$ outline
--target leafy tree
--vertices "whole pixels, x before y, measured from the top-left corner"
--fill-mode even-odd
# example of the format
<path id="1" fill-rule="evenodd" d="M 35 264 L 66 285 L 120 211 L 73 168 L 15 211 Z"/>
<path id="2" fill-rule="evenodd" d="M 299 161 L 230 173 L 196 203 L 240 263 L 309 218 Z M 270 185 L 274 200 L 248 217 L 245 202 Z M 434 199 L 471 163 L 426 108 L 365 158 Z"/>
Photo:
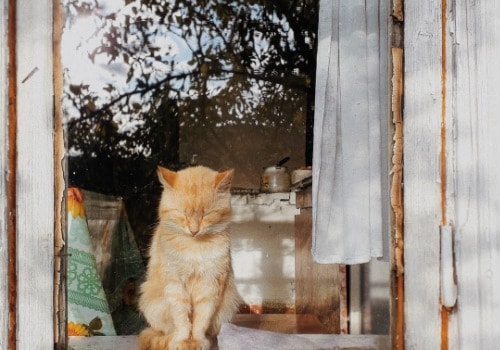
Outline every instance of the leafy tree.
<path id="1" fill-rule="evenodd" d="M 133 161 L 147 168 L 142 174 L 151 174 L 156 164 L 166 163 L 173 167 L 180 167 L 178 136 L 179 122 L 186 128 L 202 127 L 206 132 L 215 134 L 220 127 L 243 124 L 274 128 L 292 128 L 297 119 L 306 116 L 310 132 L 314 90 L 317 0 L 125 0 L 123 8 L 111 12 L 97 0 L 66 0 L 65 5 L 69 30 L 82 17 L 92 17 L 95 29 L 92 39 L 99 38 L 99 42 L 87 54 L 94 63 L 120 66 L 127 83 L 117 87 L 110 83 L 98 91 L 87 83 L 67 84 L 65 94 L 69 146 L 79 163 L 94 161 L 99 169 L 90 169 L 87 173 L 98 190 L 122 194 L 124 189 L 95 185 L 94 171 L 104 168 L 110 158 L 118 164 Z M 87 182 L 85 172 L 77 182 Z M 71 71 L 66 78 L 71 82 Z M 303 111 L 298 114 L 289 111 Z"/>

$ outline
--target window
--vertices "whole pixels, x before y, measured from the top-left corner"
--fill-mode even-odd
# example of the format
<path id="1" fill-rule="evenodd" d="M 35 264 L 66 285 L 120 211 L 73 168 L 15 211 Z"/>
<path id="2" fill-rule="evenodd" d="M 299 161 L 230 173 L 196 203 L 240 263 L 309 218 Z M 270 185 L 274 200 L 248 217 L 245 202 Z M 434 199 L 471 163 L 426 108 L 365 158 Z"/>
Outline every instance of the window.
<path id="1" fill-rule="evenodd" d="M 487 156 L 494 150 L 499 128 L 495 114 L 488 111 L 497 110 L 498 99 L 487 99 L 497 94 L 498 69 L 487 60 L 498 52 L 498 41 L 492 26 L 499 25 L 494 3 L 456 2 L 453 8 L 442 8 L 428 2 L 405 2 L 408 15 L 403 26 L 402 1 L 394 1 L 394 17 L 398 27 L 405 29 L 405 66 L 397 68 L 405 73 L 405 204 L 405 227 L 408 239 L 405 246 L 405 309 L 398 309 L 405 321 L 395 334 L 401 346 L 406 343 L 419 348 L 438 348 L 449 343 L 462 344 L 464 348 L 495 348 L 499 313 L 495 309 L 499 274 L 494 268 L 498 255 L 498 245 L 491 244 L 494 228 L 498 226 L 498 215 L 493 215 L 499 167 Z M 52 325 L 54 313 L 64 316 L 64 300 L 54 301 L 54 291 L 64 287 L 56 284 L 62 280 L 54 275 L 65 269 L 60 232 L 63 181 L 61 174 L 62 136 L 59 117 L 54 120 L 54 93 L 59 92 L 58 74 L 54 83 L 53 62 L 57 67 L 58 41 L 53 41 L 52 30 L 58 31 L 62 15 L 51 1 L 4 1 L 0 6 L 0 107 L 0 161 L 3 167 L 0 176 L 0 208 L 3 212 L 0 228 L 0 274 L 3 280 L 0 289 L 0 348 L 51 349 L 59 335 L 57 326 L 66 329 L 66 324 Z M 455 220 L 454 240 L 457 255 L 447 257 L 455 260 L 459 297 L 451 314 L 441 308 L 440 293 L 440 215 L 445 208 L 448 220 Z M 448 187 L 437 181 L 442 169 L 448 170 Z M 449 270 L 447 288 L 453 289 L 453 270 Z M 440 208 L 444 199 L 455 204 Z M 403 53 L 398 49 L 392 53 L 398 54 L 402 64 Z M 444 160 L 446 164 L 439 162 L 442 155 L 452 155 Z M 57 348 L 65 348 L 64 342 L 57 342 Z M 450 226 L 444 226 L 444 233 L 450 233 Z M 480 275 L 469 271 L 484 271 Z"/>
<path id="2" fill-rule="evenodd" d="M 159 192 L 154 180 L 156 164 L 167 164 L 175 169 L 195 161 L 217 168 L 235 166 L 237 170 L 236 187 L 246 193 L 258 190 L 261 167 L 276 161 L 280 155 L 289 154 L 295 164 L 306 165 L 311 156 L 307 147 L 314 92 L 315 34 L 314 21 L 304 21 L 316 15 L 316 4 L 305 2 L 294 8 L 248 6 L 243 2 L 227 7 L 214 2 L 205 6 L 180 3 L 174 6 L 154 2 L 148 7 L 131 1 L 120 9 L 113 9 L 113 2 L 96 4 L 67 1 L 65 10 L 69 14 L 65 36 L 67 44 L 65 106 L 68 135 L 70 184 L 100 193 L 124 196 L 124 204 L 139 251 L 144 252 L 154 220 L 155 197 Z M 361 277 L 353 268 L 351 274 L 353 283 Z M 352 299 L 351 310 L 355 309 L 359 296 Z M 281 309 L 294 306 L 281 305 Z"/>

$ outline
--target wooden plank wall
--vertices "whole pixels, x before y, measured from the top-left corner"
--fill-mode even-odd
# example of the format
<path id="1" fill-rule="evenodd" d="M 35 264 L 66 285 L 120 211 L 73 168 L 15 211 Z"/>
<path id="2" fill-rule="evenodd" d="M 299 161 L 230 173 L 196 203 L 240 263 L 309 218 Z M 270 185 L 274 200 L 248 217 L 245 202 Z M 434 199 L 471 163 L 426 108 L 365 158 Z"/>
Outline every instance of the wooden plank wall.
<path id="1" fill-rule="evenodd" d="M 300 214 L 295 217 L 295 287 L 296 309 L 297 314 L 311 314 L 317 316 L 320 322 L 325 325 L 330 333 L 341 333 L 341 295 L 340 282 L 341 276 L 338 264 L 329 264 L 323 265 L 314 262 L 311 254 L 312 234 L 312 197 L 311 188 L 297 192 L 297 208 L 300 208 Z"/>
<path id="2" fill-rule="evenodd" d="M 441 215 L 440 159 L 439 154 L 440 148 L 441 102 L 441 3 L 437 1 L 424 0 L 422 1 L 405 1 L 405 20 L 404 41 L 405 45 L 404 108 L 404 214 L 405 218 L 404 229 L 405 234 L 404 251 L 405 268 L 404 272 L 405 298 L 405 349 L 440 349 L 441 327 L 439 290 L 439 230 Z"/>
<path id="3" fill-rule="evenodd" d="M 54 345 L 53 309 L 54 213 L 53 90 L 52 35 L 52 2 L 47 0 L 34 1 L 28 0 L 18 0 L 16 17 L 17 85 L 17 216 L 17 261 L 18 281 L 17 292 L 18 296 L 17 311 L 17 349 L 52 349 Z"/>
<path id="4" fill-rule="evenodd" d="M 497 61 L 500 54 L 500 1 L 469 1 L 455 2 L 455 22 L 450 24 L 450 36 L 454 41 L 452 46 L 455 59 L 453 107 L 455 124 L 456 191 L 455 196 L 455 252 L 457 259 L 456 265 L 458 278 L 458 312 L 454 314 L 457 329 L 452 328 L 451 335 L 458 333 L 450 345 L 458 349 L 499 349 L 500 299 L 500 188 L 499 144 L 500 140 L 500 66 Z"/>
<path id="5" fill-rule="evenodd" d="M 496 62 L 500 52 L 500 0 L 479 2 L 475 1 L 451 2 L 444 0 L 440 2 L 429 1 L 405 2 L 405 87 L 404 140 L 405 262 L 405 347 L 411 349 L 498 349 L 498 325 L 500 321 L 500 223 L 500 168 L 498 160 L 498 144 L 500 137 L 500 120 L 497 115 L 500 108 L 500 67 Z M 446 225 L 448 231 L 452 229 L 458 294 L 457 302 L 442 309 L 440 296 L 454 288 L 439 275 L 440 259 L 439 225 Z"/>
<path id="6" fill-rule="evenodd" d="M 8 17 L 7 10 L 7 1 L 1 1 L 0 4 L 0 216 L 0 282 L 0 314 L 0 349 L 7 349 L 8 313 L 7 286 L 7 261 L 8 257 L 7 248 L 7 225 L 6 221 L 7 215 L 6 209 L 7 203 L 6 184 L 7 168 L 8 164 L 7 159 L 7 145 L 8 135 L 7 131 L 8 121 L 8 94 L 6 81 L 8 81 L 7 74 L 8 55 L 7 30 Z"/>

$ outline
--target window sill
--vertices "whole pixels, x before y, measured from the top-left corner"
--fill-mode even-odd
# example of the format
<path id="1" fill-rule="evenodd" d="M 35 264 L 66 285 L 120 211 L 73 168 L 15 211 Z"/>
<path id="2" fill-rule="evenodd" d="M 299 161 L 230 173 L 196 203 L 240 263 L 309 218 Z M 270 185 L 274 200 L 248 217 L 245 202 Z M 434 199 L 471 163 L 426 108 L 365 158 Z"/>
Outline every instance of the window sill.
<path id="1" fill-rule="evenodd" d="M 276 333 L 276 335 L 290 334 L 294 334 L 311 341 L 315 343 L 327 344 L 328 349 L 370 350 L 389 349 L 390 337 L 385 335 L 350 335 L 328 334 L 317 334 L 324 332 L 324 328 L 314 316 L 310 315 L 282 314 L 266 314 L 262 315 L 250 314 L 240 314 L 235 316 L 232 323 L 236 326 L 236 331 L 241 338 L 247 340 L 251 338 L 257 342 L 266 338 L 257 336 L 254 332 L 251 336 L 248 331 L 252 330 L 271 331 Z M 130 336 L 125 336 L 81 337 L 75 336 L 69 337 L 70 350 L 137 350 L 137 336 L 134 335 Z M 260 349 L 265 349 L 265 343 L 261 343 Z M 219 348 L 215 345 L 211 350 L 216 350 Z M 273 350 L 280 350 L 274 346 Z M 325 349 L 323 345 L 320 349 Z"/>
<path id="2" fill-rule="evenodd" d="M 137 350 L 137 336 L 133 335 L 134 336 L 98 336 L 94 337 L 74 336 L 69 336 L 69 350 L 112 350 L 116 349 L 127 350 Z"/>
<path id="3" fill-rule="evenodd" d="M 341 335 L 303 334 L 299 336 L 312 340 L 328 339 L 329 343 L 329 349 L 370 350 L 381 350 L 390 348 L 389 336 L 383 335 Z M 137 336 L 117 336 L 95 337 L 76 337 L 72 336 L 69 339 L 70 350 L 137 350 Z M 218 350 L 216 346 L 211 350 Z"/>

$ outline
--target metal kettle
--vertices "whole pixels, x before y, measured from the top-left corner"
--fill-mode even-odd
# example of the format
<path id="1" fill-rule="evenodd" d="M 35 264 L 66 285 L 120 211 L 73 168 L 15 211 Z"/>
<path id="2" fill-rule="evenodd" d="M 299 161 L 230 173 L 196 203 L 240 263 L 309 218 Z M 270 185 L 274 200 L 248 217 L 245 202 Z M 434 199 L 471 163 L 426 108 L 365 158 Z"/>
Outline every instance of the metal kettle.
<path id="1" fill-rule="evenodd" d="M 287 168 L 283 166 L 291 157 L 285 157 L 273 166 L 265 167 L 261 177 L 260 186 L 260 191 L 268 193 L 285 192 L 290 191 L 291 180 L 290 179 L 290 175 Z"/>

